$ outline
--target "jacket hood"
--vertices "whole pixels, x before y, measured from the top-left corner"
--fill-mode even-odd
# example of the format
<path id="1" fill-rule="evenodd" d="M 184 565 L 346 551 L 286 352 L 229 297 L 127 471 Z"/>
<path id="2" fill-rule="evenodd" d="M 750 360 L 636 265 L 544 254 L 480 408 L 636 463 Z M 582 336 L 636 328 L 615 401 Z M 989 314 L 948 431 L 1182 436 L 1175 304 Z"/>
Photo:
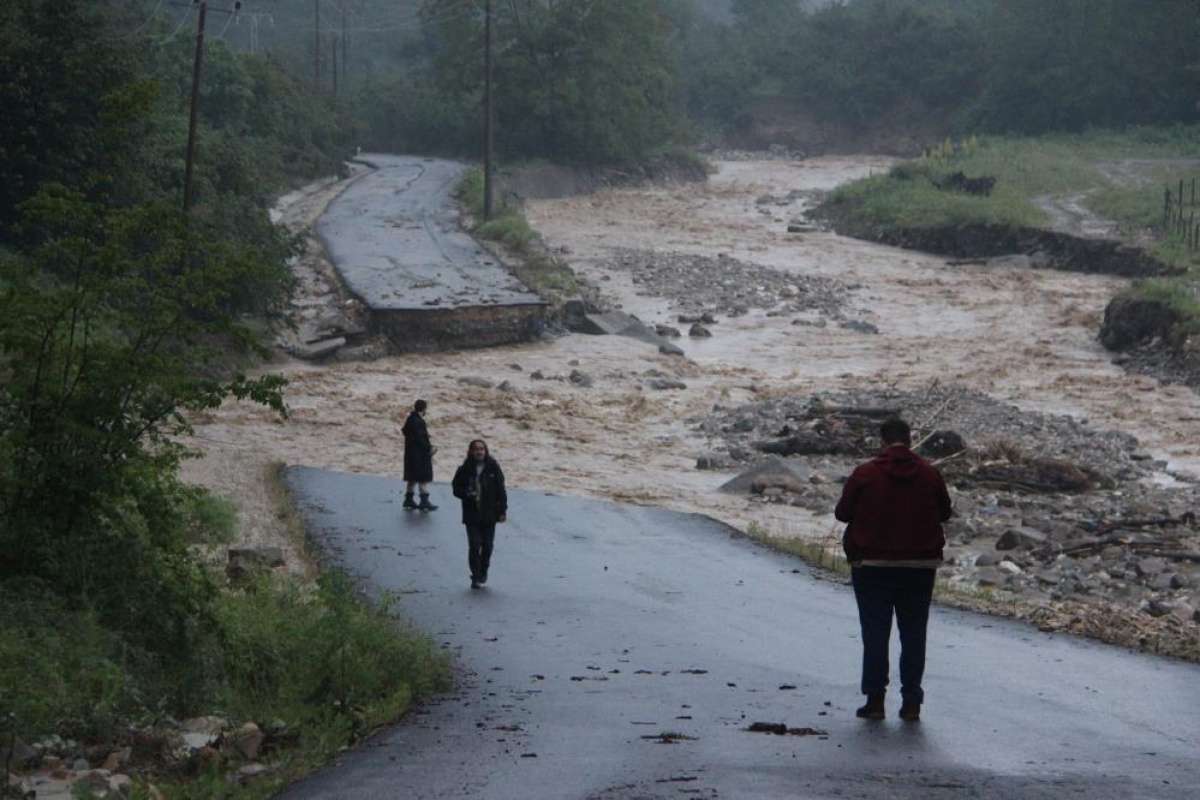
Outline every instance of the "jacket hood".
<path id="1" fill-rule="evenodd" d="M 874 464 L 893 479 L 905 481 L 913 479 L 919 471 L 921 463 L 921 459 L 907 447 L 894 445 L 888 447 L 873 459 Z"/>

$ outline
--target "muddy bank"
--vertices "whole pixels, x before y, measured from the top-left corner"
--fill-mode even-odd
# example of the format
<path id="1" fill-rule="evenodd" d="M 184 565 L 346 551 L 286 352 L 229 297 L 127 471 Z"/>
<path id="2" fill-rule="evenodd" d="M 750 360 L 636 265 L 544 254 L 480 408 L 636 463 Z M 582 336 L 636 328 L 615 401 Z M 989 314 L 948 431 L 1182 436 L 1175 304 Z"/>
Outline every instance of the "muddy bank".
<path id="1" fill-rule="evenodd" d="M 1136 288 L 1120 294 L 1107 305 L 1099 340 L 1108 349 L 1118 353 L 1113 362 L 1133 372 L 1151 376 L 1165 382 L 1181 384 L 1200 389 L 1200 343 L 1193 335 L 1194 320 L 1166 300 L 1141 295 Z"/>
<path id="2" fill-rule="evenodd" d="M 1195 514 L 1200 488 L 1143 452 L 1134 436 L 1096 428 L 1074 417 L 1025 411 L 966 388 L 933 386 L 924 391 L 851 391 L 820 395 L 788 395 L 729 408 L 718 406 L 709 414 L 688 422 L 712 441 L 713 450 L 698 462 L 699 468 L 743 468 L 775 456 L 774 466 L 759 471 L 741 490 L 752 503 L 789 505 L 827 515 L 854 465 L 877 452 L 877 427 L 882 417 L 897 412 L 916 424 L 919 450 L 939 466 L 952 490 L 956 514 L 948 524 L 944 582 L 1048 628 L 1067 628 L 1115 643 L 1200 660 L 1200 532 Z"/>
<path id="3" fill-rule="evenodd" d="M 829 225 L 839 234 L 884 244 L 963 260 L 991 258 L 1016 254 L 1028 255 L 1031 267 L 1094 274 L 1103 274 L 1127 277 L 1154 277 L 1180 274 L 1181 269 L 1168 265 L 1139 248 L 1115 240 L 1084 238 L 1060 232 L 1028 227 L 993 224 L 970 224 L 921 228 L 885 228 L 857 220 L 855 210 L 847 205 L 825 202 L 811 212 L 812 217 Z"/>

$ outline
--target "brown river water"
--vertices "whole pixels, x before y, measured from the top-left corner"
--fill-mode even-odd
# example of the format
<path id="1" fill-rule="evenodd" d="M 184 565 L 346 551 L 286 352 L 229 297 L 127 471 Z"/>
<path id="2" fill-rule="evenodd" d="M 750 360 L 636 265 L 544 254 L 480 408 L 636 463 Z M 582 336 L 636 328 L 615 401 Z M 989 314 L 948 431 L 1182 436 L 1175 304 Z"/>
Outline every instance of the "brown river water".
<path id="1" fill-rule="evenodd" d="M 530 202 L 527 215 L 551 248 L 563 251 L 575 270 L 644 321 L 679 324 L 668 299 L 642 295 L 628 273 L 608 269 L 613 247 L 730 257 L 798 275 L 825 276 L 848 285 L 846 316 L 878 327 L 878 335 L 838 327 L 795 326 L 789 315 L 770 317 L 760 310 L 717 322 L 712 339 L 680 341 L 688 360 L 665 356 L 635 339 L 573 335 L 526 345 L 454 353 L 392 356 L 369 362 L 312 365 L 286 359 L 267 367 L 288 376 L 291 418 L 283 422 L 251 404 L 230 402 L 216 412 L 196 417 L 194 445 L 203 455 L 185 465 L 185 476 L 237 500 L 249 542 L 279 541 L 281 532 L 263 477 L 272 462 L 390 475 L 401 473 L 401 423 L 413 399 L 427 398 L 437 480 L 448 480 L 471 438 L 486 437 L 512 485 L 706 513 L 744 529 L 751 521 L 779 534 L 818 537 L 833 530 L 833 516 L 785 506 L 755 504 L 713 491 L 732 475 L 695 470 L 695 461 L 710 445 L 684 421 L 713 409 L 782 393 L 811 393 L 879 385 L 916 390 L 937 381 L 968 386 L 1031 410 L 1071 414 L 1139 437 L 1146 452 L 1168 461 L 1172 470 L 1200 476 L 1200 412 L 1193 391 L 1122 371 L 1095 340 L 1105 305 L 1124 279 L 1018 268 L 948 265 L 944 259 L 818 232 L 789 235 L 786 224 L 810 202 L 802 196 L 788 205 L 759 203 L 761 196 L 828 189 L 891 165 L 880 157 L 831 157 L 797 161 L 723 161 L 707 184 L 611 190 L 576 198 Z M 338 184 L 322 184 L 283 199 L 278 213 L 292 225 L 310 224 L 336 192 Z M 642 373 L 652 368 L 687 383 L 684 390 L 657 392 L 644 388 Z M 512 383 L 512 393 L 461 384 L 464 375 Z M 576 368 L 595 379 L 590 389 L 561 380 Z M 439 488 L 434 497 L 452 514 L 453 498 Z M 530 379 L 538 369 L 550 380 Z"/>

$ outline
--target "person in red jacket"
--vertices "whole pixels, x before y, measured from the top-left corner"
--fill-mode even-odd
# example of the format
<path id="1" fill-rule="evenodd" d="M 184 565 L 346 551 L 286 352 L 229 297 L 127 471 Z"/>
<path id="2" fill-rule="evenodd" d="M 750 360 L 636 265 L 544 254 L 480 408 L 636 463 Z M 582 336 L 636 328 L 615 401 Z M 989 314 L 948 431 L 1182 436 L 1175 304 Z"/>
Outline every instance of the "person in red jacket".
<path id="1" fill-rule="evenodd" d="M 838 520 L 848 523 L 842 542 L 852 569 L 852 581 L 859 612 L 863 646 L 861 691 L 867 696 L 867 702 L 855 714 L 864 719 L 884 719 L 884 697 L 889 680 L 888 650 L 893 613 L 896 619 L 900 639 L 901 719 L 918 721 L 924 697 L 922 682 L 925 664 L 926 630 L 936 572 L 943 560 L 944 533 L 941 525 L 953 514 L 950 497 L 940 472 L 911 450 L 911 431 L 906 421 L 892 417 L 881 424 L 882 453 L 856 468 L 846 483 L 834 513 Z"/>

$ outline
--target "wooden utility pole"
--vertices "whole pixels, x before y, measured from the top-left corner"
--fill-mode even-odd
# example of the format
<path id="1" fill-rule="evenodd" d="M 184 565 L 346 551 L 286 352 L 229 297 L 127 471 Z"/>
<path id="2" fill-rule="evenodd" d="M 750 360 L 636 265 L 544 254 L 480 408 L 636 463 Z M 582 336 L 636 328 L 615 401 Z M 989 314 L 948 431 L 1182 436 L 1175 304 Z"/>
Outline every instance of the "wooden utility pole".
<path id="1" fill-rule="evenodd" d="M 192 201 L 192 192 L 198 112 L 199 93 L 204 47 L 204 38 L 207 10 L 207 0 L 199 0 L 199 14 L 190 103 L 189 122 L 185 167 L 183 207 L 185 214 L 190 212 Z"/>
<path id="2" fill-rule="evenodd" d="M 491 220 L 493 211 L 493 196 L 492 173 L 493 143 L 494 138 L 493 125 L 492 49 L 492 0 L 485 0 L 485 46 L 484 107 L 483 175 L 484 181 L 483 216 L 485 221 Z"/>
<path id="3" fill-rule="evenodd" d="M 320 4 L 321 0 L 314 0 L 314 79 L 315 83 L 319 88 L 321 77 L 321 48 L 320 25 Z"/>
<path id="4" fill-rule="evenodd" d="M 342 54 L 341 71 L 343 82 L 347 77 L 347 66 L 349 46 L 347 27 L 347 14 L 348 0 L 342 0 L 341 11 L 341 50 Z"/>
<path id="5" fill-rule="evenodd" d="M 339 74 L 338 51 L 339 37 L 335 35 L 331 36 L 332 50 L 332 85 L 334 97 L 337 97 L 339 92 Z"/>

